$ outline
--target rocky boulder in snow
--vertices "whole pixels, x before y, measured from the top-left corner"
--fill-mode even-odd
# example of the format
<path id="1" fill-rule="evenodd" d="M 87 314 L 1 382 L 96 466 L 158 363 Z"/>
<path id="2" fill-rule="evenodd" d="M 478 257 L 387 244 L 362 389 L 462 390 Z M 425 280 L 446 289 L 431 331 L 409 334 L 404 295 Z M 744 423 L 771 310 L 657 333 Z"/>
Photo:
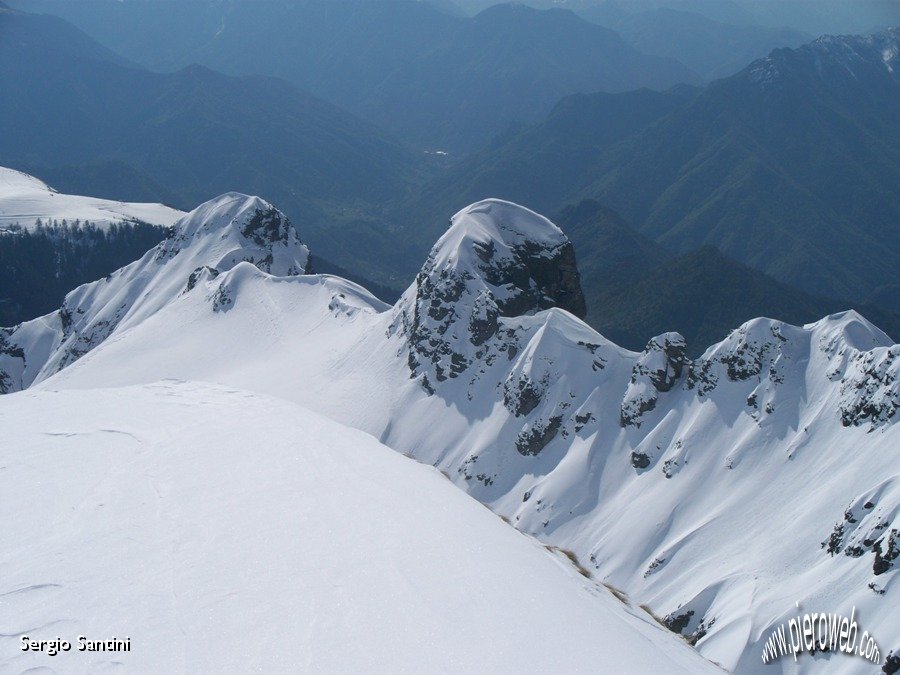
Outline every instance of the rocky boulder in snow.
<path id="1" fill-rule="evenodd" d="M 659 393 L 670 391 L 681 378 L 686 366 L 691 363 L 686 354 L 687 349 L 684 337 L 676 332 L 668 332 L 651 339 L 633 367 L 631 379 L 621 407 L 621 426 L 640 425 L 640 417 L 645 413 L 655 408 Z"/>
<path id="2" fill-rule="evenodd" d="M 841 390 L 841 416 L 844 426 L 859 425 L 869 422 L 874 427 L 883 425 L 893 418 L 900 406 L 900 344 L 854 354 L 847 375 L 842 379 Z"/>

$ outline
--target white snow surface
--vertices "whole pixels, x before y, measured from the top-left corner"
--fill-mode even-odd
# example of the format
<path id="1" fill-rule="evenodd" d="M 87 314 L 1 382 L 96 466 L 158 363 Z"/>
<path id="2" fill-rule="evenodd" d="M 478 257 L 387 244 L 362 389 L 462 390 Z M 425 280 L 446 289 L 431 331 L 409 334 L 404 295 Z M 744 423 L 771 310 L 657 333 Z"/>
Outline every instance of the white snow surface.
<path id="1" fill-rule="evenodd" d="M 85 349 L 60 371 L 54 314 L 0 334 L 0 376 L 26 369 L 35 385 L 26 395 L 86 396 L 95 388 L 149 386 L 163 378 L 209 382 L 297 404 L 375 436 L 385 445 L 446 472 L 454 483 L 540 541 L 571 550 L 595 578 L 628 592 L 632 608 L 645 603 L 660 617 L 687 616 L 684 631 L 702 655 L 735 672 L 871 672 L 873 664 L 845 655 L 785 657 L 766 667 L 760 657 L 769 632 L 801 611 L 847 613 L 855 606 L 861 628 L 875 637 L 883 657 L 900 646 L 899 560 L 876 574 L 878 558 L 900 547 L 900 415 L 900 348 L 856 312 L 843 312 L 802 327 L 764 318 L 750 320 L 692 362 L 680 356 L 684 338 L 673 332 L 653 338 L 643 355 L 621 349 L 566 312 L 556 308 L 516 317 L 499 317 L 492 335 L 472 342 L 469 328 L 495 286 L 475 276 L 479 266 L 464 266 L 467 287 L 450 297 L 436 280 L 487 242 L 499 253 L 512 235 L 489 215 L 541 227 L 530 211 L 504 202 L 500 210 L 465 209 L 433 251 L 421 275 L 395 307 L 388 307 L 354 284 L 328 275 L 274 276 L 261 269 L 260 256 L 198 277 L 191 291 L 184 286 L 190 271 L 222 259 L 211 243 L 228 237 L 228 218 L 215 218 L 171 258 L 158 260 L 154 278 L 180 291 L 162 294 L 140 283 L 133 292 L 125 270 L 112 276 L 132 301 L 129 320 L 94 334 L 96 323 L 108 320 L 115 303 L 88 301 L 109 281 L 83 287 L 67 307 L 83 307 L 86 324 L 66 339 L 88 336 Z M 425 382 L 410 368 L 430 341 L 415 346 L 401 327 L 427 310 L 439 318 L 441 359 L 463 365 L 446 380 Z M 566 242 L 556 226 L 518 232 L 536 247 L 552 248 Z M 0 397 L 0 413 L 21 396 Z M 46 422 L 34 422 L 38 431 L 54 432 Z"/>
<path id="2" fill-rule="evenodd" d="M 305 672 L 649 672 L 715 672 L 719 670 L 640 612 L 626 607 L 606 589 L 580 575 L 568 560 L 520 533 L 454 487 L 437 471 L 404 457 L 369 437 L 286 401 L 232 388 L 171 380 L 138 387 L 74 392 L 25 392 L 5 397 L 0 405 L 0 487 L 7 521 L 0 531 L 0 669 L 4 672 L 144 672 L 148 673 Z M 19 650 L 22 634 L 33 640 L 60 637 L 73 643 L 73 650 L 56 656 Z M 79 634 L 91 640 L 130 637 L 130 652 L 77 652 Z"/>
<path id="3" fill-rule="evenodd" d="M 466 269 L 477 268 L 480 264 L 473 251 L 472 243 L 485 245 L 493 243 L 500 248 L 500 257 L 508 253 L 510 248 L 528 241 L 550 250 L 569 241 L 559 228 L 546 218 L 526 208 L 510 202 L 498 199 L 485 199 L 461 210 L 451 218 L 451 225 L 435 246 L 434 264 L 438 267 L 451 266 Z"/>
<path id="4" fill-rule="evenodd" d="M 87 221 L 102 229 L 114 223 L 137 221 L 165 227 L 171 226 L 185 214 L 181 211 L 161 204 L 145 203 L 129 203 L 75 195 L 61 194 L 37 178 L 13 169 L 0 167 L 0 229 L 19 224 L 23 229 L 32 230 L 39 218 L 42 222 L 67 220 L 71 224 L 76 220 Z"/>

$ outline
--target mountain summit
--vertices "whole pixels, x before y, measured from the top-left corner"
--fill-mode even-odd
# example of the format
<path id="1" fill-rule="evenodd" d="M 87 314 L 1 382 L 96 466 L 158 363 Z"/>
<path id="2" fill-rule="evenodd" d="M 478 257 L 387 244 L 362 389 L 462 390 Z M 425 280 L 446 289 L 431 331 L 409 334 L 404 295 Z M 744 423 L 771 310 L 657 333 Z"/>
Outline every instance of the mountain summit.
<path id="1" fill-rule="evenodd" d="M 488 344 L 501 330 L 499 318 L 533 314 L 549 307 L 561 307 L 583 318 L 585 309 L 573 247 L 561 230 L 545 218 L 519 205 L 490 198 L 471 205 L 454 215 L 448 230 L 435 245 L 414 283 L 397 304 L 398 324 L 410 342 L 410 366 L 415 377 L 422 362 L 431 361 L 437 382 L 458 376 L 472 363 L 484 357 Z M 422 385 L 430 389 L 429 378 L 425 374 Z"/>
<path id="2" fill-rule="evenodd" d="M 795 80 L 798 71 L 814 68 L 818 78 L 827 83 L 836 84 L 845 79 L 859 82 L 885 74 L 898 78 L 895 68 L 900 60 L 900 27 L 894 27 L 869 35 L 862 36 L 846 35 L 824 35 L 810 43 L 796 49 L 782 49 L 773 51 L 768 57 L 754 62 L 748 69 L 750 78 L 762 84 L 775 82 L 784 79 L 783 86 L 799 84 Z"/>
<path id="3" fill-rule="evenodd" d="M 201 205 L 176 224 L 175 233 L 165 241 L 158 255 L 159 259 L 174 257 L 184 249 L 192 249 L 189 257 L 193 260 L 201 258 L 210 261 L 204 264 L 220 272 L 227 271 L 240 262 L 249 262 L 263 271 L 278 276 L 294 276 L 308 272 L 309 249 L 300 242 L 296 231 L 283 213 L 261 198 L 232 192 L 223 195 Z"/>
<path id="4" fill-rule="evenodd" d="M 585 311 L 573 249 L 568 239 L 557 226 L 544 217 L 516 204 L 498 199 L 487 199 L 468 206 L 453 216 L 449 230 L 435 245 L 421 273 L 427 276 L 453 276 L 478 279 L 481 287 L 489 290 L 498 302 L 501 315 L 510 316 L 531 313 L 557 305 L 582 318 Z"/>
<path id="5" fill-rule="evenodd" d="M 168 237 L 139 260 L 113 273 L 105 279 L 84 285 L 69 293 L 59 311 L 13 328 L 0 329 L 0 392 L 17 391 L 53 374 L 85 355 L 115 332 L 144 321 L 181 294 L 192 291 L 201 279 L 213 279 L 239 265 L 249 264 L 266 273 L 290 277 L 309 272 L 309 251 L 283 213 L 262 199 L 237 193 L 228 193 L 203 204 L 177 221 Z M 210 300 L 216 309 L 226 310 L 232 302 L 227 292 L 220 289 Z"/>

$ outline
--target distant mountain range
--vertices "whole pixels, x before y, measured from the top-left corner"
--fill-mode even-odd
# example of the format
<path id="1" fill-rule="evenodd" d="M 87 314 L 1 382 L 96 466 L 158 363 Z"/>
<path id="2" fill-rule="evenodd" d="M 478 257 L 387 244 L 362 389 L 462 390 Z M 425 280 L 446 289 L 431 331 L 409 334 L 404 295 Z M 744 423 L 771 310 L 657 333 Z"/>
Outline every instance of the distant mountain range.
<path id="1" fill-rule="evenodd" d="M 53 16 L 7 11 L 0 13 L 0 88 L 4 93 L 4 105 L 0 109 L 0 126 L 17 132 L 0 134 L 0 165 L 33 169 L 62 179 L 55 188 L 110 196 L 149 199 L 147 185 L 165 188 L 160 198 L 174 199 L 174 206 L 186 208 L 223 191 L 246 185 L 283 202 L 295 219 L 314 232 L 360 213 L 377 213 L 378 206 L 407 190 L 425 160 L 365 122 L 279 79 L 259 77 L 229 77 L 196 65 L 168 74 L 154 73 L 129 64 L 64 21 Z M 372 230 L 356 235 L 360 245 L 376 250 L 387 235 Z M 86 175 L 94 174 L 107 189 L 86 190 Z M 319 251 L 328 251 L 329 235 L 323 234 Z"/>
<path id="2" fill-rule="evenodd" d="M 765 56 L 774 49 L 784 47 L 797 47 L 814 39 L 814 35 L 790 28 L 774 28 L 750 24 L 732 24 L 714 20 L 699 13 L 664 7 L 638 12 L 627 12 L 610 2 L 586 8 L 580 15 L 599 24 L 615 30 L 628 42 L 645 53 L 676 59 L 709 80 L 728 76 L 740 70 L 753 60 Z"/>
<path id="3" fill-rule="evenodd" d="M 415 222 L 437 223 L 437 215 L 486 195 L 505 196 L 551 213 L 588 196 L 619 212 L 645 234 L 668 248 L 684 252 L 709 244 L 737 260 L 811 294 L 877 302 L 892 310 L 900 308 L 896 274 L 900 266 L 900 124 L 900 70 L 898 63 L 900 28 L 869 37 L 826 37 L 795 50 L 777 50 L 737 74 L 700 89 L 677 88 L 664 93 L 638 92 L 573 96 L 562 101 L 544 122 L 511 136 L 447 172 L 403 208 Z"/>
<path id="4" fill-rule="evenodd" d="M 720 339 L 748 316 L 765 316 L 797 324 L 809 323 L 820 317 L 855 307 L 895 339 L 900 339 L 900 313 L 885 310 L 878 306 L 816 296 L 797 289 L 725 256 L 714 247 L 708 246 L 676 255 L 635 230 L 616 213 L 591 200 L 564 209 L 555 219 L 575 245 L 587 310 L 586 322 L 610 339 L 623 346 L 636 351 L 643 349 L 649 337 L 674 329 L 685 337 L 689 353 L 695 357 L 703 347 Z"/>
<path id="5" fill-rule="evenodd" d="M 413 0 L 312 0 L 292 2 L 186 0 L 161 13 L 155 0 L 79 0 L 15 0 L 18 8 L 56 13 L 72 21 L 101 42 L 134 61 L 154 68 L 173 69 L 197 62 L 229 74 L 275 75 L 338 105 L 421 149 L 457 154 L 474 150 L 511 125 L 537 122 L 562 96 L 582 91 L 621 91 L 640 87 L 665 88 L 680 82 L 699 82 L 699 76 L 676 60 L 641 53 L 614 32 L 563 10 L 539 11 L 521 4 L 496 5 L 472 18 L 452 14 L 430 3 Z"/>
<path id="6" fill-rule="evenodd" d="M 817 35 L 828 33 L 842 34 L 867 32 L 877 28 L 900 24 L 900 8 L 894 0 L 632 0 L 521 0 L 527 4 L 537 8 L 560 7 L 569 9 L 592 20 L 602 16 L 603 23 L 610 18 L 668 10 L 700 16 L 718 23 L 738 27 L 753 27 L 780 30 L 786 28 Z M 496 3 L 496 0 L 455 0 L 455 4 L 468 13 L 476 13 Z"/>

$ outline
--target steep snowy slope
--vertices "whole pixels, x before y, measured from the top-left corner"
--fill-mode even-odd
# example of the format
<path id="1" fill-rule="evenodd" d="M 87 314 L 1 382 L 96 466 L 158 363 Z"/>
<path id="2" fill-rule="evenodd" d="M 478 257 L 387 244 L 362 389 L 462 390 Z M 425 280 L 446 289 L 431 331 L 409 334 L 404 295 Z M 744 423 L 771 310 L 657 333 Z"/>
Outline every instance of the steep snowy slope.
<path id="1" fill-rule="evenodd" d="M 128 672 L 460 672 L 589 671 L 615 667 L 617 672 L 717 672 L 715 668 L 639 610 L 629 609 L 602 586 L 581 576 L 568 560 L 516 532 L 433 470 L 406 459 L 367 436 L 284 401 L 234 389 L 167 380 L 144 387 L 83 392 L 22 393 L 0 399 L 0 489 L 8 522 L 0 531 L 0 647 L 0 671 L 20 672 L 41 667 L 69 673 L 124 668 Z M 73 649 L 56 655 L 20 651 L 22 635 L 34 640 L 68 639 Z M 78 635 L 92 641 L 130 638 L 130 652 L 78 652 Z"/>
<path id="2" fill-rule="evenodd" d="M 235 193 L 227 193 L 199 207 L 181 219 L 171 235 L 139 260 L 115 272 L 103 280 L 83 285 L 66 296 L 64 306 L 57 312 L 11 329 L 0 329 L 0 394 L 24 388 L 36 379 L 50 375 L 76 360 L 118 330 L 124 330 L 145 320 L 181 294 L 190 291 L 202 279 L 213 278 L 241 263 L 247 263 L 274 274 L 288 277 L 303 274 L 308 268 L 309 251 L 299 240 L 295 229 L 281 212 L 261 199 Z M 217 312 L 230 306 L 231 300 L 223 290 L 212 299 Z"/>
<path id="3" fill-rule="evenodd" d="M 201 207 L 208 225 L 195 246 L 159 263 L 157 275 L 183 291 L 164 296 L 137 294 L 130 319 L 96 340 L 90 321 L 68 335 L 95 348 L 59 373 L 59 350 L 37 348 L 56 339 L 54 315 L 6 331 L 0 361 L 11 390 L 35 380 L 39 389 L 143 384 L 165 377 L 212 381 L 293 400 L 380 438 L 386 445 L 446 471 L 458 485 L 542 541 L 572 549 L 594 576 L 622 588 L 691 640 L 703 655 L 739 672 L 773 672 L 761 662 L 763 644 L 773 628 L 797 614 L 796 603 L 810 612 L 858 612 L 862 627 L 877 639 L 883 657 L 900 646 L 896 577 L 900 554 L 900 436 L 895 413 L 900 404 L 900 348 L 859 315 L 848 311 L 800 328 L 763 318 L 747 322 L 694 361 L 687 359 L 683 337 L 673 332 L 652 338 L 643 354 L 620 349 L 577 319 L 584 306 L 571 246 L 557 227 L 538 215 L 508 202 L 486 200 L 457 213 L 413 284 L 394 307 L 386 307 L 352 284 L 326 276 L 275 277 L 251 263 L 224 267 L 219 274 L 191 275 L 189 271 L 208 264 L 205 242 L 228 235 L 231 218 L 219 216 L 215 202 Z M 863 659 L 839 655 L 800 658 L 799 670 L 871 670 Z M 70 294 L 66 307 L 81 305 L 93 322 L 106 320 L 108 309 L 86 302 L 106 281 Z M 25 364 L 28 375 L 17 381 L 15 364 Z M 790 671 L 794 660 L 786 657 L 777 663 Z"/>
<path id="4" fill-rule="evenodd" d="M 60 194 L 35 177 L 12 169 L 0 167 L 0 230 L 17 224 L 26 229 L 32 229 L 39 218 L 43 223 L 66 220 L 71 223 L 78 219 L 83 223 L 88 221 L 99 227 L 105 227 L 113 223 L 138 220 L 146 223 L 169 227 L 185 214 L 181 211 L 159 204 L 126 203 L 81 196 Z"/>

